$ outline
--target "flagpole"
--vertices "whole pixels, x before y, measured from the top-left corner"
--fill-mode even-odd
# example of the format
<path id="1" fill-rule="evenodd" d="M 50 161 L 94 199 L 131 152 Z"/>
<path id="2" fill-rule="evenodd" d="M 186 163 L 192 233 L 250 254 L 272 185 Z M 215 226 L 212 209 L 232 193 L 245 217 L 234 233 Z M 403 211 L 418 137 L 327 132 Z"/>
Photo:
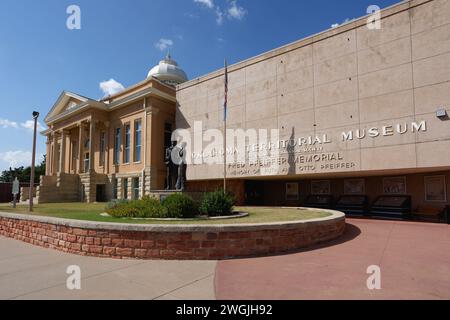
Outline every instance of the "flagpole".
<path id="1" fill-rule="evenodd" d="M 227 98 L 228 92 L 228 74 L 227 65 L 227 61 L 225 58 L 225 64 L 224 62 L 225 68 L 225 84 L 224 115 L 224 137 L 223 135 L 224 144 L 223 142 L 224 148 L 224 192 L 226 195 L 227 191 L 227 104 L 228 96 Z"/>

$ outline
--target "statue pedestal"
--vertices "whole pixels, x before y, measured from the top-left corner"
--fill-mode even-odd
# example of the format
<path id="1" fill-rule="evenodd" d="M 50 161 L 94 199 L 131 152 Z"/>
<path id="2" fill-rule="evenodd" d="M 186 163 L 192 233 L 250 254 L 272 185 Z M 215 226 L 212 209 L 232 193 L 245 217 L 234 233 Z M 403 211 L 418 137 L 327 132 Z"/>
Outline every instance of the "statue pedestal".
<path id="1" fill-rule="evenodd" d="M 150 197 L 151 197 L 161 202 L 166 198 L 173 194 L 181 193 L 190 196 L 193 200 L 197 201 L 201 201 L 203 194 L 204 193 L 198 192 L 189 192 L 185 191 L 169 190 L 154 190 L 150 192 Z"/>

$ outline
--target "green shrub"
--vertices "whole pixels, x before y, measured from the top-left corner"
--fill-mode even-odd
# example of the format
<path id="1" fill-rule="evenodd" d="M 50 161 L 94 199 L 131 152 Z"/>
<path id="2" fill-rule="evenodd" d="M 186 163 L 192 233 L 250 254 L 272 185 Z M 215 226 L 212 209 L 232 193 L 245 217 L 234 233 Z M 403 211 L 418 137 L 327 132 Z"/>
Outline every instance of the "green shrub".
<path id="1" fill-rule="evenodd" d="M 215 191 L 217 192 L 206 193 L 203 198 L 200 208 L 200 213 L 210 216 L 227 216 L 233 214 L 233 208 L 235 204 L 235 199 L 233 195 L 228 193 L 224 193 L 223 191 Z"/>
<path id="2" fill-rule="evenodd" d="M 165 218 L 167 215 L 167 209 L 161 205 L 158 201 L 149 197 L 145 197 L 141 200 L 134 200 L 130 201 L 124 200 L 116 200 L 109 203 L 106 208 L 106 212 L 110 215 L 114 217 L 122 218 L 126 217 L 131 218 Z"/>
<path id="3" fill-rule="evenodd" d="M 198 211 L 197 206 L 194 200 L 190 197 L 186 195 L 177 193 L 171 195 L 162 201 L 162 205 L 167 209 L 167 218 L 177 218 L 179 219 L 184 218 L 193 218 L 198 215 Z"/>
<path id="4" fill-rule="evenodd" d="M 123 205 L 128 203 L 130 201 L 126 200 L 115 199 L 107 203 L 105 210 L 113 209 L 118 207 L 119 205 Z"/>
<path id="5" fill-rule="evenodd" d="M 127 216 L 127 212 L 126 208 L 127 208 L 129 204 L 129 200 L 120 200 L 116 199 L 111 201 L 106 205 L 105 210 L 106 212 L 112 216 L 119 217 L 125 217 Z"/>

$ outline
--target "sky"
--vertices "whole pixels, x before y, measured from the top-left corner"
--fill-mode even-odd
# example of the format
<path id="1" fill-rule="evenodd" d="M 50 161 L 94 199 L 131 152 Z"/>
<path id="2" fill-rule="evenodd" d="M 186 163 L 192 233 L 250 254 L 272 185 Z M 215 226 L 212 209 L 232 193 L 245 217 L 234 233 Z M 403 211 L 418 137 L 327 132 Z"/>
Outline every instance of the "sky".
<path id="1" fill-rule="evenodd" d="M 139 82 L 145 79 L 149 70 L 170 51 L 173 57 L 186 72 L 191 79 L 222 68 L 225 57 L 232 64 L 325 30 L 349 20 L 366 15 L 369 5 L 376 5 L 382 8 L 395 4 L 399 0 L 279 0 L 275 1 L 263 0 L 70 0 L 0 0 L 0 171 L 17 166 L 30 164 L 32 144 L 32 111 L 38 111 L 41 115 L 39 121 L 41 130 L 46 127 L 43 120 L 63 90 L 74 92 L 94 99 L 98 99 Z M 39 135 L 37 145 L 38 160 L 45 152 L 45 138 Z M 76 20 L 78 12 L 72 5 L 79 7 L 80 19 Z"/>

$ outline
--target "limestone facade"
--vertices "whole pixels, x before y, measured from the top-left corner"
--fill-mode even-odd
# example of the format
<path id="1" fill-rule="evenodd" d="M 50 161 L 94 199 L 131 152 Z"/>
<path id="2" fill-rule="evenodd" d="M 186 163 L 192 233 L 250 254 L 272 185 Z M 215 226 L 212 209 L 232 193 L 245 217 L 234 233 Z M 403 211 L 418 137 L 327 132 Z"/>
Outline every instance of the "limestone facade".
<path id="1" fill-rule="evenodd" d="M 152 77 L 120 93 L 97 102 L 69 92 L 63 92 L 46 119 L 49 129 L 41 134 L 47 136 L 47 169 L 46 176 L 41 177 L 41 182 L 38 192 L 38 202 L 63 202 L 84 201 L 88 202 L 105 201 L 115 198 L 122 199 L 138 198 L 149 194 L 150 190 L 163 189 L 165 180 L 164 147 L 167 142 L 165 138 L 165 127 L 173 130 L 175 123 L 175 89 Z"/>

